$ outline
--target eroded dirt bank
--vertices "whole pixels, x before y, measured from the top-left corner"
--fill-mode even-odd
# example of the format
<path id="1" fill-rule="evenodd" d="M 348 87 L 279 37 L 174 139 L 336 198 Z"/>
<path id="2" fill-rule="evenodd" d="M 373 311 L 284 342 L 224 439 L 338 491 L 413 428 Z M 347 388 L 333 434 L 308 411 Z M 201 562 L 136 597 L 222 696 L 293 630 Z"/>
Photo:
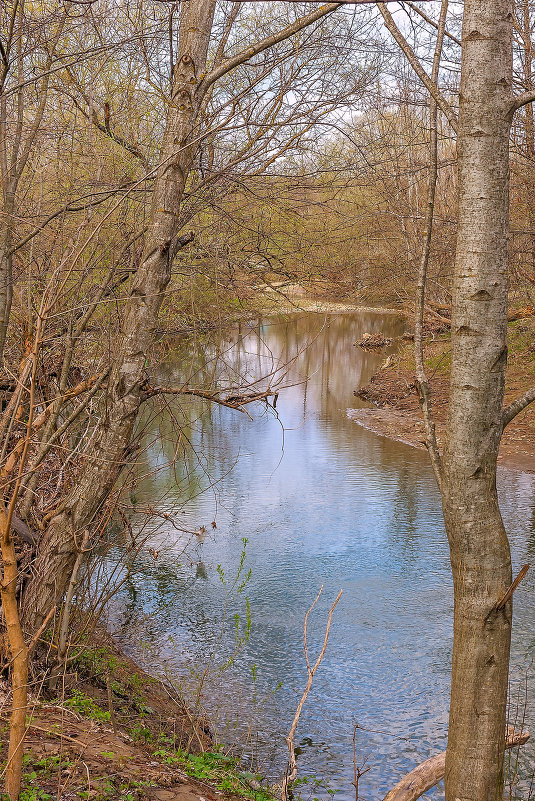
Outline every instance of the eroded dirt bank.
<path id="1" fill-rule="evenodd" d="M 76 799 L 99 801 L 219 801 L 225 797 L 253 801 L 269 801 L 271 794 L 260 786 L 260 777 L 245 771 L 234 758 L 213 744 L 208 722 L 202 718 L 195 719 L 170 686 L 164 684 L 146 673 L 118 647 L 107 633 L 101 630 L 75 657 L 53 693 L 47 689 L 44 680 L 33 684 L 27 720 L 22 801 L 70 801 Z M 8 724 L 11 702 L 7 682 L 0 679 L 0 742 L 3 753 L 7 753 Z"/>
<path id="2" fill-rule="evenodd" d="M 366 386 L 356 389 L 354 395 L 373 404 L 374 408 L 349 409 L 347 414 L 358 424 L 380 435 L 423 449 L 425 437 L 415 385 L 411 343 L 403 343 L 397 355 L 389 358 Z M 509 327 L 509 356 L 505 403 L 507 404 L 524 392 L 535 383 L 535 322 L 531 319 L 514 322 Z M 535 473 L 535 405 L 533 404 L 508 425 L 503 435 L 499 457 L 499 464 L 506 468 Z M 442 442 L 446 420 L 449 386 L 448 374 L 451 357 L 449 337 L 445 336 L 426 344 L 426 367 L 431 384 L 433 405 L 439 443 Z"/>

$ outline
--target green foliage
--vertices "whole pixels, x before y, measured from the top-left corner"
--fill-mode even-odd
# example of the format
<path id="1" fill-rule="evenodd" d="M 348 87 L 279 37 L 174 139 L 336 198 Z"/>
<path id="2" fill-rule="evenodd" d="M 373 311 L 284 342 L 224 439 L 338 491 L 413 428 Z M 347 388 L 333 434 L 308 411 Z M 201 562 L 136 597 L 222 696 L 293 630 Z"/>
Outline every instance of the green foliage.
<path id="1" fill-rule="evenodd" d="M 296 779 L 292 785 L 292 790 L 299 789 L 298 798 L 302 801 L 305 797 L 311 801 L 321 801 L 321 798 L 327 796 L 332 799 L 338 791 L 330 787 L 325 779 L 319 778 L 315 776 L 309 776 L 305 775 Z"/>
<path id="2" fill-rule="evenodd" d="M 120 801 L 137 801 L 141 798 L 146 798 L 145 790 L 150 787 L 154 786 L 154 782 L 146 781 L 127 780 L 119 783 L 118 779 L 113 780 L 107 777 L 99 777 L 93 780 L 91 797 L 96 801 L 109 801 L 110 798 L 120 799 Z M 90 797 L 88 790 L 77 790 L 77 796 L 81 798 L 86 799 Z M 93 795 L 96 790 L 98 795 Z"/>
<path id="3" fill-rule="evenodd" d="M 135 742 L 143 742 L 148 743 L 153 741 L 154 737 L 150 729 L 144 726 L 140 723 L 136 723 L 128 729 L 130 735 Z"/>
<path id="4" fill-rule="evenodd" d="M 34 772 L 38 771 L 44 774 L 49 774 L 55 771 L 67 769 L 73 764 L 71 760 L 65 756 L 55 755 L 46 756 L 36 761 L 29 753 L 23 756 L 23 765 L 31 765 Z"/>
<path id="5" fill-rule="evenodd" d="M 84 648 L 72 661 L 74 667 L 82 672 L 86 675 L 95 676 L 100 676 L 114 671 L 117 665 L 117 658 L 105 647 L 97 648 Z"/>
<path id="6" fill-rule="evenodd" d="M 96 801 L 108 801 L 110 798 L 117 797 L 116 788 L 114 781 L 108 777 L 103 776 L 92 780 L 92 790 L 91 797 Z M 81 798 L 89 798 L 90 796 L 88 790 L 78 790 L 78 796 Z M 98 794 L 95 797 L 94 793 L 96 790 Z M 124 796 L 121 795 L 121 801 L 123 801 Z M 135 800 L 135 795 L 131 797 Z"/>
<path id="7" fill-rule="evenodd" d="M 196 779 L 207 783 L 224 793 L 236 795 L 255 801 L 270 801 L 274 797 L 269 790 L 260 786 L 261 776 L 242 769 L 237 759 L 220 749 L 197 754 L 189 754 L 179 748 L 169 752 L 166 748 L 160 747 L 153 754 L 166 764 L 177 767 L 189 776 Z"/>
<path id="8" fill-rule="evenodd" d="M 110 721 L 110 712 L 102 710 L 95 701 L 83 692 L 75 689 L 70 697 L 63 702 L 63 706 L 73 709 L 83 716 L 97 721 L 104 722 Z"/>
<path id="9" fill-rule="evenodd" d="M 53 796 L 41 789 L 37 787 L 30 787 L 22 790 L 19 796 L 19 801 L 53 801 Z"/>
<path id="10" fill-rule="evenodd" d="M 23 756 L 23 766 L 29 769 L 23 773 L 22 782 L 22 788 L 19 797 L 19 801 L 51 801 L 54 797 L 39 786 L 42 781 L 49 779 L 55 774 L 60 771 L 65 770 L 72 766 L 72 761 L 64 756 L 56 755 L 45 756 L 37 760 L 34 759 L 30 753 Z M 8 801 L 7 795 L 3 794 L 0 797 L 4 801 Z"/>
<path id="11" fill-rule="evenodd" d="M 250 580 L 253 573 L 250 567 L 247 571 L 245 567 L 246 553 L 248 538 L 242 538 L 243 545 L 237 571 L 231 584 L 229 584 L 221 564 L 216 565 L 219 578 L 227 593 L 227 597 L 224 609 L 223 620 L 226 617 L 227 607 L 231 597 L 235 592 L 236 596 L 242 595 Z M 235 644 L 233 653 L 219 666 L 218 671 L 222 672 L 232 665 L 236 657 L 249 640 L 252 626 L 252 618 L 249 598 L 245 595 L 245 624 L 242 629 L 242 618 L 237 611 L 232 617 L 234 624 L 234 636 Z"/>

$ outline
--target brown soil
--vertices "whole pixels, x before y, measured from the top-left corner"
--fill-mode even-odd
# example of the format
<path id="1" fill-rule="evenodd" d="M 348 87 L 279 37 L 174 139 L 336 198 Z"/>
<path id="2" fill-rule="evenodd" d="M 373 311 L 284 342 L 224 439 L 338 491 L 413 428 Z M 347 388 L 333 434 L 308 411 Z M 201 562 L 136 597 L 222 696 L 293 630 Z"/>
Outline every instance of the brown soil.
<path id="1" fill-rule="evenodd" d="M 373 404 L 376 408 L 350 410 L 349 415 L 355 422 L 373 432 L 419 448 L 424 448 L 425 437 L 414 379 L 410 346 L 404 346 L 392 364 L 376 373 L 365 387 L 355 391 L 355 395 Z M 506 428 L 502 439 L 498 461 L 503 467 L 528 472 L 535 472 L 535 407 L 533 404 L 515 418 Z M 444 432 L 449 391 L 448 365 L 449 361 L 449 341 L 445 339 L 426 344 L 427 367 L 431 385 L 433 406 L 438 440 L 440 446 Z M 507 379 L 505 405 L 522 394 L 534 383 L 534 352 L 528 347 L 520 351 L 513 347 L 510 356 Z M 515 325 L 510 339 L 513 343 L 525 341 L 533 331 L 533 322 L 525 322 Z"/>
<path id="2" fill-rule="evenodd" d="M 39 788 L 56 798 L 61 795 L 62 799 L 98 799 L 111 798 L 126 799 L 130 793 L 132 798 L 166 801 L 199 801 L 203 798 L 212 799 L 221 794 L 193 781 L 181 772 L 165 766 L 146 749 L 136 743 L 124 730 L 118 728 L 116 732 L 109 726 L 81 716 L 72 709 L 44 705 L 34 711 L 27 735 L 25 753 L 31 755 L 28 761 L 36 773 L 43 772 L 42 780 L 38 782 Z M 60 756 L 60 764 L 45 772 L 39 771 L 38 764 L 43 758 Z"/>
<path id="3" fill-rule="evenodd" d="M 151 677 L 121 651 L 106 632 L 99 631 L 79 659 L 74 661 L 72 672 L 61 678 L 61 690 L 51 695 L 42 688 L 30 703 L 24 761 L 23 799 L 35 799 L 111 801 L 216 801 L 225 797 L 234 797 L 188 775 L 175 757 L 178 748 L 195 754 L 213 747 L 207 722 L 201 718 L 195 720 L 170 688 Z M 0 745 L 4 754 L 7 750 L 8 725 L 11 702 L 7 681 L 0 679 Z"/>

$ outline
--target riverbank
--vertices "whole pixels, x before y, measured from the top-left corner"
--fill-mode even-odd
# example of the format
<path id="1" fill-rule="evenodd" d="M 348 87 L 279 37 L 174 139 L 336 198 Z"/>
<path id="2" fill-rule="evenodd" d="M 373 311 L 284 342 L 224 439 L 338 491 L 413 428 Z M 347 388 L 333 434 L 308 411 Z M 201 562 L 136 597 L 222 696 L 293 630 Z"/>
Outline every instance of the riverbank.
<path id="1" fill-rule="evenodd" d="M 420 408 L 414 382 L 414 367 L 411 343 L 404 343 L 396 354 L 392 355 L 366 385 L 355 390 L 355 396 L 372 404 L 376 408 L 350 409 L 347 415 L 359 425 L 377 434 L 424 450 L 425 437 Z M 520 396 L 535 383 L 535 321 L 531 318 L 513 322 L 509 326 L 509 357 L 506 384 L 505 405 Z M 532 404 L 509 424 L 503 434 L 498 461 L 502 467 L 525 472 L 535 473 L 535 409 Z M 451 361 L 451 351 L 449 335 L 445 335 L 425 344 L 426 369 L 429 377 L 438 442 L 441 447 L 445 429 L 449 388 L 449 369 Z"/>
<path id="2" fill-rule="evenodd" d="M 302 312 L 310 312 L 324 314 L 336 314 L 366 312 L 374 312 L 386 315 L 403 315 L 404 311 L 402 307 L 398 308 L 380 305 L 372 306 L 357 302 L 333 300 L 320 294 L 315 295 L 308 293 L 306 289 L 298 285 L 286 285 L 279 287 L 273 286 L 260 288 L 258 295 L 261 297 L 260 306 L 265 314 L 292 314 Z"/>
<path id="3" fill-rule="evenodd" d="M 22 801 L 45 801 L 77 799 L 91 799 L 95 801 L 216 801 L 225 797 L 253 801 L 269 801 L 270 793 L 260 787 L 261 778 L 243 770 L 236 759 L 213 743 L 207 722 L 201 718 L 195 719 L 172 689 L 145 672 L 117 646 L 109 634 L 101 630 L 97 638 L 80 650 L 54 694 L 46 691 L 38 684 L 40 693 L 32 693 L 25 746 Z M 1 747 L 6 753 L 10 702 L 7 682 L 0 682 Z"/>
<path id="4" fill-rule="evenodd" d="M 385 315 L 404 315 L 405 311 L 402 306 L 388 305 L 389 299 L 378 300 L 376 305 L 372 305 L 364 299 L 344 300 L 335 299 L 324 288 L 283 282 L 275 282 L 269 285 L 264 284 L 251 288 L 239 309 L 223 305 L 218 310 L 206 305 L 202 306 L 202 310 L 196 309 L 195 314 L 176 318 L 170 317 L 155 332 L 161 337 L 187 336 L 200 333 L 204 334 L 230 327 L 234 325 L 257 320 L 261 317 L 284 315 L 292 316 L 302 313 L 314 313 L 324 315 L 373 312 Z"/>

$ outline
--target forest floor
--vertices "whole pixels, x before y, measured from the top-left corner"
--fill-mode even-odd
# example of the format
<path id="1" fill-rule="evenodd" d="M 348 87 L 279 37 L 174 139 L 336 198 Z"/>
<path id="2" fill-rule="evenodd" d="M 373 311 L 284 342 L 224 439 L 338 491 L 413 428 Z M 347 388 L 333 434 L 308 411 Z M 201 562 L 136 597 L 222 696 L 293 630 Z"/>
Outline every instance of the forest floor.
<path id="1" fill-rule="evenodd" d="M 413 343 L 403 342 L 399 350 L 385 361 L 384 365 L 372 378 L 366 386 L 355 390 L 355 396 L 374 404 L 375 408 L 357 409 L 350 410 L 348 414 L 358 424 L 380 435 L 423 449 L 425 437 L 420 408 L 414 382 Z M 509 348 L 505 404 L 520 396 L 535 383 L 535 318 L 531 317 L 511 323 L 508 328 L 508 344 Z M 451 347 L 449 334 L 439 336 L 425 343 L 425 363 L 431 390 L 438 442 L 440 447 L 444 435 L 449 391 L 449 370 L 451 362 Z M 498 461 L 501 466 L 526 472 L 535 472 L 535 405 L 534 403 L 512 421 L 504 431 Z"/>
<path id="2" fill-rule="evenodd" d="M 23 788 L 19 801 L 69 801 L 77 799 L 100 801 L 217 801 L 224 798 L 268 801 L 272 797 L 268 789 L 261 786 L 261 777 L 248 772 L 240 766 L 239 761 L 213 743 L 207 723 L 203 718 L 195 720 L 171 688 L 150 676 L 120 650 L 109 635 L 102 631 L 73 661 L 55 693 L 34 692 L 27 720 L 28 730 L 25 744 Z M 6 754 L 10 703 L 7 682 L 0 684 L 0 747 Z"/>

